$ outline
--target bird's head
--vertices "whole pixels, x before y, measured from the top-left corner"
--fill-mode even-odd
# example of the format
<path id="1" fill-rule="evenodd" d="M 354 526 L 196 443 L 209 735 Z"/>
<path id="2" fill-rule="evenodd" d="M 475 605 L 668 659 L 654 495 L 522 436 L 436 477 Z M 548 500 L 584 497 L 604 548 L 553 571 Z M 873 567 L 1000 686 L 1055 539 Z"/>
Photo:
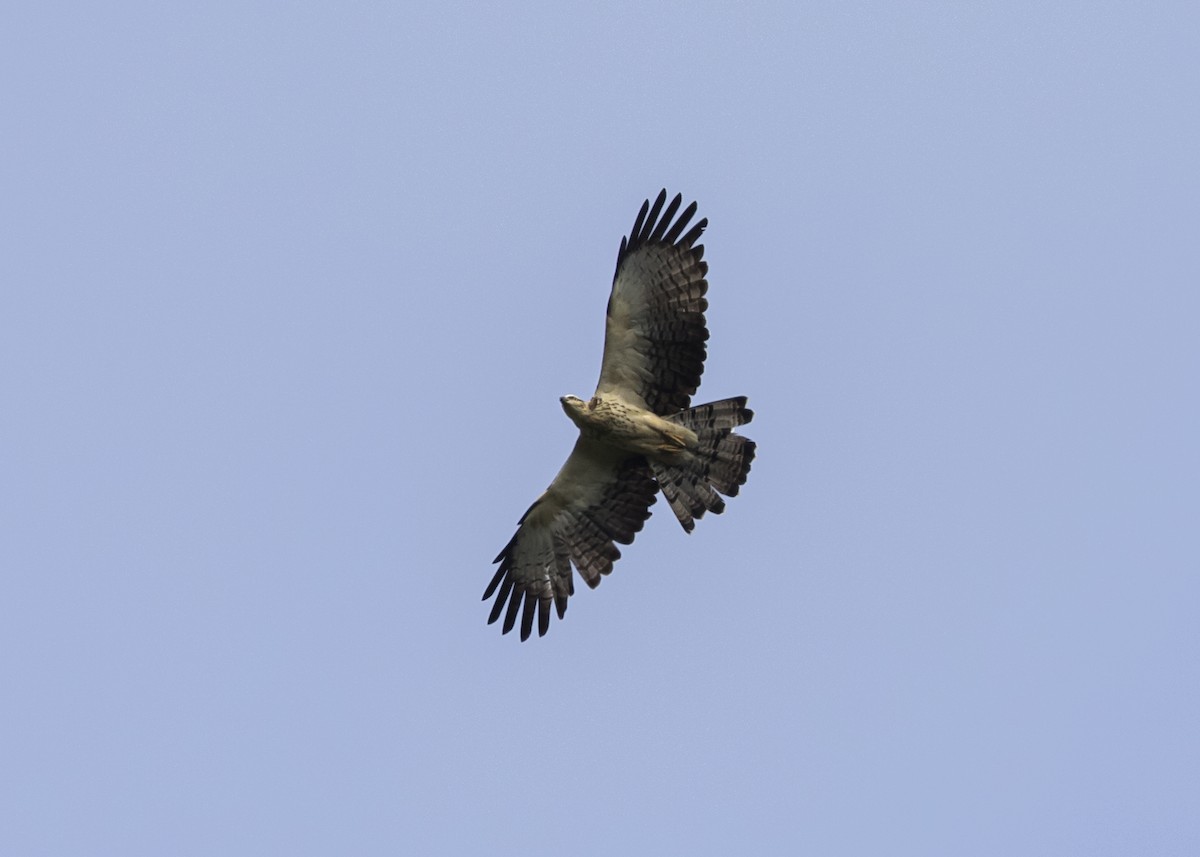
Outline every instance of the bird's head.
<path id="1" fill-rule="evenodd" d="M 560 402 L 565 413 L 578 425 L 582 427 L 588 405 L 584 400 L 572 395 L 560 396 Z"/>

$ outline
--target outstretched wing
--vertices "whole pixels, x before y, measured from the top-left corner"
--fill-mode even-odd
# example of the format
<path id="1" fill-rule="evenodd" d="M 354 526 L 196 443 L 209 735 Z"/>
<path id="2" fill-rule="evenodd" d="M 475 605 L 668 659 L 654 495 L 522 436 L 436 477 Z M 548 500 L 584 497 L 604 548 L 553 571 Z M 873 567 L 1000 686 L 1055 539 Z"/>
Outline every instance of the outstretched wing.
<path id="1" fill-rule="evenodd" d="M 699 385 L 705 359 L 708 334 L 705 320 L 707 280 L 702 245 L 694 245 L 707 225 L 705 218 L 684 232 L 697 209 L 694 201 L 675 219 L 683 197 L 677 194 L 663 210 L 668 195 L 664 189 L 652 204 L 645 200 L 628 237 L 622 239 L 608 309 L 604 352 L 597 395 L 611 394 L 665 416 L 686 408 Z"/>
<path id="2" fill-rule="evenodd" d="M 658 488 L 644 457 L 626 455 L 581 436 L 559 473 L 544 494 L 522 516 L 516 534 L 495 559 L 500 565 L 482 599 L 497 596 L 488 621 L 491 625 L 504 613 L 503 634 L 511 631 L 521 611 L 521 641 L 530 636 L 536 611 L 539 635 L 547 634 L 552 602 L 561 620 L 573 591 L 572 562 L 590 588 L 599 585 L 601 576 L 609 573 L 620 552 L 613 542 L 629 545 L 648 517 Z"/>

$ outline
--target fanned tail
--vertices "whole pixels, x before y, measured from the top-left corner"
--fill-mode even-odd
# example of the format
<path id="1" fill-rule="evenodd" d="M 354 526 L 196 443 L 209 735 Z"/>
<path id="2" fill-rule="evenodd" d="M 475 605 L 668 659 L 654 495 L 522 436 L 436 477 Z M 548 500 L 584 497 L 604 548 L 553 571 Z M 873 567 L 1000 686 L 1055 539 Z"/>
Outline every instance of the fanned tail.
<path id="1" fill-rule="evenodd" d="M 667 418 L 693 430 L 699 436 L 697 445 L 685 453 L 660 460 L 650 460 L 654 475 L 665 497 L 686 532 L 694 530 L 695 521 L 709 511 L 719 515 L 724 509 L 726 504 L 720 495 L 736 496 L 741 485 L 745 483 L 755 454 L 756 445 L 752 440 L 732 432 L 733 428 L 750 422 L 754 413 L 746 407 L 747 397 L 736 397 L 683 410 Z"/>

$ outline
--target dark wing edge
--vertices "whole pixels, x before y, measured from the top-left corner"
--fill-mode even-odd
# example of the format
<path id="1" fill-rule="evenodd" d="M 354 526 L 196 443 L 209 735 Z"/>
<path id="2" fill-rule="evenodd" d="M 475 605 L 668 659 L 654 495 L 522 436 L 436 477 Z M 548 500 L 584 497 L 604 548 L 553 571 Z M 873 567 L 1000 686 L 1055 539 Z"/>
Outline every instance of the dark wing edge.
<path id="1" fill-rule="evenodd" d="M 684 236 L 683 231 L 697 211 L 698 204 L 694 201 L 689 204 L 668 231 L 668 225 L 682 203 L 682 194 L 676 194 L 666 209 L 662 210 L 667 198 L 667 192 L 664 187 L 651 205 L 650 199 L 644 200 L 628 236 L 621 239 L 613 280 L 614 284 L 620 276 L 622 265 L 628 257 L 647 244 L 659 244 L 692 251 L 694 262 L 702 262 L 704 246 L 695 244 L 709 224 L 707 218 L 700 219 Z"/>
<path id="2" fill-rule="evenodd" d="M 523 515 L 515 535 L 493 561 L 500 565 L 484 593 L 483 600 L 496 596 L 487 624 L 495 623 L 503 615 L 502 633 L 507 634 L 514 628 L 520 613 L 520 640 L 529 639 L 536 615 L 539 637 L 549 630 L 552 603 L 560 620 L 564 617 L 569 596 L 574 594 L 572 563 L 590 588 L 595 588 L 622 555 L 614 543 L 630 544 L 650 516 L 658 487 L 643 456 L 634 456 L 615 464 L 608 479 L 584 483 L 590 490 L 578 498 L 563 503 L 554 491 L 564 474 Z M 564 473 L 573 463 L 569 457 Z"/>
<path id="3" fill-rule="evenodd" d="M 665 188 L 653 201 L 644 200 L 628 236 L 621 240 L 607 312 L 608 324 L 599 389 L 627 388 L 637 393 L 654 413 L 666 416 L 687 408 L 701 381 L 709 336 L 705 320 L 708 264 L 703 260 L 704 246 L 696 243 L 709 223 L 705 218 L 688 227 L 698 208 L 694 201 L 679 211 L 683 197 L 679 193 L 668 202 Z"/>

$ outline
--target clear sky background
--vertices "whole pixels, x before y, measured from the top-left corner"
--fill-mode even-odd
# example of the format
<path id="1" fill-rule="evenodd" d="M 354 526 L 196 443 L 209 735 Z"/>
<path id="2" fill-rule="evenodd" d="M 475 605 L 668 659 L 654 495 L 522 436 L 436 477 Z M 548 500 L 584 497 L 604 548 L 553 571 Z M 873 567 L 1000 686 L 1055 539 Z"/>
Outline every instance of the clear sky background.
<path id="1" fill-rule="evenodd" d="M 1200 13 L 1194 3 L 494 4 L 10 3 L 0 15 L 0 565 L 0 854 L 15 855 L 483 854 L 1194 855 L 1200 852 Z M 580 587 L 565 621 L 525 645 L 485 624 L 491 560 L 568 453 L 576 434 L 556 399 L 594 389 L 614 255 L 642 200 L 664 187 L 699 201 L 710 268 L 710 357 L 698 401 L 748 394 L 760 453 L 743 493 L 686 537 L 663 503 L 598 591 Z"/>

